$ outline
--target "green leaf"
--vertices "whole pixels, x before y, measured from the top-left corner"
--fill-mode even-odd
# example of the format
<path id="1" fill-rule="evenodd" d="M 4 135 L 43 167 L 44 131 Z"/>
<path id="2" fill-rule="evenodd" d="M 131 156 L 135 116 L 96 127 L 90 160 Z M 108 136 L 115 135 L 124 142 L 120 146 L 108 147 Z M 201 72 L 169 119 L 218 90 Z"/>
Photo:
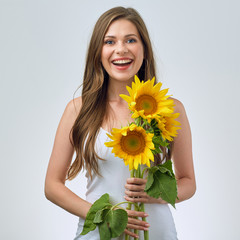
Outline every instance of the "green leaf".
<path id="1" fill-rule="evenodd" d="M 108 209 L 107 208 L 103 208 L 103 209 L 98 210 L 95 215 L 93 222 L 94 224 L 98 224 L 102 222 L 103 220 L 104 214 L 103 216 L 104 210 Z"/>
<path id="2" fill-rule="evenodd" d="M 114 210 L 110 210 L 107 215 L 106 218 L 108 219 L 106 219 L 109 224 L 109 225 L 111 232 L 111 237 L 114 238 L 119 237 L 124 231 L 127 225 L 128 219 L 128 215 L 126 211 L 122 209 L 118 209 Z"/>
<path id="3" fill-rule="evenodd" d="M 85 220 L 84 226 L 81 235 L 85 235 L 86 234 L 90 231 L 94 230 L 98 224 L 100 236 L 100 240 L 110 240 L 111 238 L 115 238 L 121 235 L 124 231 L 127 225 L 128 219 L 128 215 L 126 211 L 122 209 L 119 209 L 113 210 L 108 207 L 112 206 L 109 201 L 109 195 L 107 194 L 103 194 L 99 199 L 94 202 L 89 211 Z"/>
<path id="4" fill-rule="evenodd" d="M 153 143 L 160 144 L 161 142 L 161 141 L 160 137 L 154 136 L 152 139 Z"/>
<path id="5" fill-rule="evenodd" d="M 161 141 L 160 145 L 164 147 L 168 147 L 169 146 L 169 142 L 165 141 Z"/>
<path id="6" fill-rule="evenodd" d="M 141 117 L 137 117 L 139 118 L 135 118 L 135 122 L 137 126 L 140 126 L 141 124 Z"/>
<path id="7" fill-rule="evenodd" d="M 152 185 L 154 181 L 154 177 L 153 176 L 154 172 L 158 170 L 157 166 L 152 166 L 154 167 L 149 168 L 148 173 L 146 186 L 145 184 L 145 191 L 147 191 Z"/>
<path id="8" fill-rule="evenodd" d="M 100 240 L 111 240 L 111 232 L 108 226 L 108 225 L 107 221 L 105 221 L 97 226 L 99 227 Z"/>
<path id="9" fill-rule="evenodd" d="M 175 178 L 175 177 L 172 167 L 172 162 L 169 160 L 167 161 L 163 164 L 162 165 L 158 165 L 159 170 L 163 173 L 167 172 L 171 177 Z"/>
<path id="10" fill-rule="evenodd" d="M 153 179 L 154 179 L 151 186 L 149 187 L 151 188 L 146 189 L 146 186 L 144 190 L 149 196 L 156 198 L 156 199 L 159 198 L 160 195 L 160 191 L 158 183 L 155 179 L 154 177 L 154 173 L 153 175 Z"/>
<path id="11" fill-rule="evenodd" d="M 154 132 L 152 128 L 147 129 L 145 130 L 147 134 L 148 133 L 154 133 Z"/>
<path id="12" fill-rule="evenodd" d="M 159 170 L 158 167 L 159 166 L 154 166 L 150 168 L 149 167 L 149 172 L 150 170 L 153 174 L 154 173 Z"/>
<path id="13" fill-rule="evenodd" d="M 148 195 L 152 197 L 157 198 L 161 197 L 161 198 L 169 203 L 175 208 L 175 202 L 177 198 L 177 185 L 175 176 L 172 169 L 172 161 L 168 161 L 161 165 L 155 166 L 149 169 L 148 181 L 147 182 L 144 190 Z"/>
<path id="14" fill-rule="evenodd" d="M 169 160 L 167 161 L 163 164 L 160 166 L 166 167 L 168 169 L 173 173 L 172 165 L 172 161 Z"/>
<path id="15" fill-rule="evenodd" d="M 157 121 L 154 119 L 152 119 L 150 123 L 150 125 L 153 127 L 151 128 L 155 128 L 157 125 Z"/>
<path id="16" fill-rule="evenodd" d="M 102 195 L 99 199 L 95 201 L 89 210 L 86 217 L 84 224 L 83 229 L 80 235 L 85 235 L 89 232 L 95 230 L 96 226 L 95 222 L 94 224 L 94 219 L 96 214 L 99 210 L 103 209 L 107 206 L 111 206 L 110 202 L 109 201 L 109 196 L 106 192 L 106 194 Z"/>
<path id="17" fill-rule="evenodd" d="M 169 203 L 175 208 L 175 203 L 177 196 L 177 189 L 176 180 L 177 179 L 173 178 L 166 173 L 162 173 L 161 171 L 156 171 L 154 174 L 154 181 L 151 187 L 147 192 L 148 195 L 154 197 L 154 198 L 158 198 L 160 197 L 164 200 Z"/>
<path id="18" fill-rule="evenodd" d="M 155 146 L 155 149 L 153 150 L 151 150 L 153 154 L 154 155 L 158 154 L 162 152 L 160 148 Z"/>
<path id="19" fill-rule="evenodd" d="M 153 173 L 152 172 L 148 172 L 147 181 L 145 187 L 145 191 L 149 190 L 149 189 L 152 185 L 154 180 L 153 175 Z"/>

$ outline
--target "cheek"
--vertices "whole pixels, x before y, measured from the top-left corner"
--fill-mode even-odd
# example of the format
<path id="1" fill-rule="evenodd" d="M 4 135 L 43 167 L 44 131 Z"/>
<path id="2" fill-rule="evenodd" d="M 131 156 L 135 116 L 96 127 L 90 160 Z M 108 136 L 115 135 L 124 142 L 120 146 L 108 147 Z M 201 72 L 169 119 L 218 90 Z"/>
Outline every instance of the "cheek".
<path id="1" fill-rule="evenodd" d="M 144 56 L 144 50 L 142 46 L 141 48 L 140 55 L 142 58 L 143 60 Z"/>
<path id="2" fill-rule="evenodd" d="M 111 53 L 110 49 L 106 48 L 103 47 L 101 54 L 101 59 L 102 61 L 106 61 L 110 58 L 111 54 Z"/>
<path id="3" fill-rule="evenodd" d="M 141 46 L 136 46 L 133 51 L 134 51 L 135 54 L 138 58 L 143 59 L 144 58 L 144 54 L 143 47 Z"/>

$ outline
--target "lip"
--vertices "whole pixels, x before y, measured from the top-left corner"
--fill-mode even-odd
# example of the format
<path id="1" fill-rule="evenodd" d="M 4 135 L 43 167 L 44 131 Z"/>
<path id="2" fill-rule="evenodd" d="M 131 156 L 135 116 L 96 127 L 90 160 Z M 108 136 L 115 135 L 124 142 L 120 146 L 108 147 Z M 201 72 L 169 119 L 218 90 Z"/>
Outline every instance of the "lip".
<path id="1" fill-rule="evenodd" d="M 116 65 L 112 63 L 112 65 L 115 69 L 119 70 L 123 71 L 121 70 L 126 70 L 131 66 L 133 62 L 129 63 L 131 64 L 125 65 L 120 66 L 122 65 Z"/>
<path id="2" fill-rule="evenodd" d="M 116 58 L 111 61 L 113 64 L 114 61 L 123 60 L 129 60 L 133 61 L 133 59 L 124 57 L 125 58 Z"/>
<path id="3" fill-rule="evenodd" d="M 133 63 L 133 59 L 129 58 L 124 57 L 120 58 L 116 58 L 111 61 L 112 64 L 115 69 L 123 71 L 123 70 L 127 70 L 132 64 Z M 115 61 L 119 61 L 120 60 L 132 60 L 130 61 L 132 62 L 127 65 L 122 65 L 124 66 L 114 64 L 113 62 Z"/>

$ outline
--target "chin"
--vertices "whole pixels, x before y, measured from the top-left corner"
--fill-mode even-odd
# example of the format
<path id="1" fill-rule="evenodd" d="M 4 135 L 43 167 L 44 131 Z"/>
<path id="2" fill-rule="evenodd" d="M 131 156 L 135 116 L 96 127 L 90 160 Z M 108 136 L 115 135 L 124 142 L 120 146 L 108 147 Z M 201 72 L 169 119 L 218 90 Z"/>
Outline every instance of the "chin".
<path id="1" fill-rule="evenodd" d="M 128 82 L 126 81 L 133 80 L 134 79 L 134 75 L 136 74 L 131 75 L 127 74 L 126 75 L 120 74 L 122 75 L 118 74 L 120 75 L 113 75 L 109 77 L 118 81 L 119 81 Z"/>
<path id="2" fill-rule="evenodd" d="M 135 75 L 138 73 L 136 72 L 137 73 L 133 72 L 131 73 L 116 73 L 109 75 L 110 78 L 120 81 L 129 81 L 131 79 L 133 80 L 134 79 L 134 75 Z"/>

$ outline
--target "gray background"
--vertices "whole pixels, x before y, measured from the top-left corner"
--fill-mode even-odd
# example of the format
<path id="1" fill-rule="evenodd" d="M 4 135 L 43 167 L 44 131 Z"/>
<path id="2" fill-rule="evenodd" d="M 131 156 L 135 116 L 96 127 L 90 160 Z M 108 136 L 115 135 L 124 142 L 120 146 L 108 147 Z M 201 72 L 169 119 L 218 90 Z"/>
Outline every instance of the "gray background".
<path id="1" fill-rule="evenodd" d="M 192 127 L 194 160 L 197 183 L 197 193 L 192 199 L 177 205 L 177 210 L 172 209 L 180 239 L 187 240 L 239 239 L 240 231 L 238 220 L 240 213 L 238 205 L 239 193 L 239 111 L 239 85 L 240 67 L 239 0 L 203 0 L 199 1 L 185 0 L 180 1 L 176 0 L 150 1 L 142 0 L 122 1 L 104 0 L 100 1 L 60 0 L 0 0 L 0 76 L 1 132 L 0 136 L 1 158 L 0 239 L 68 240 L 74 237 L 77 225 L 77 218 L 46 200 L 44 196 L 44 180 L 57 126 L 66 105 L 73 97 L 74 92 L 81 83 L 87 47 L 95 21 L 102 13 L 112 7 L 120 5 L 133 7 L 138 10 L 147 24 L 154 47 L 158 68 L 158 79 L 164 83 L 163 88 L 170 88 L 170 93 L 184 103 Z M 81 173 L 74 181 L 66 184 L 83 198 L 86 182 Z M 75 96 L 81 95 L 79 90 Z"/>

